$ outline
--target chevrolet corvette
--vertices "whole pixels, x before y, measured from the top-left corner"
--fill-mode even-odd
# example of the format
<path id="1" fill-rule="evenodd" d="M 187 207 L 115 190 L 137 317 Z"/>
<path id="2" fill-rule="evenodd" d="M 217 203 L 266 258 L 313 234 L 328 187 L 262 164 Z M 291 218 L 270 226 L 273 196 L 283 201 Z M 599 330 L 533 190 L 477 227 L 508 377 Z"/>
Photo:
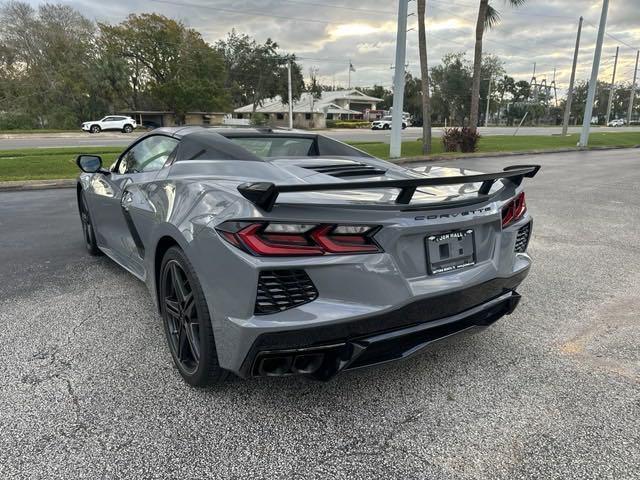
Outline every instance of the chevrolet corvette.
<path id="1" fill-rule="evenodd" d="M 409 357 L 433 342 L 460 332 L 487 327 L 516 308 L 520 298 L 516 290 L 531 268 L 531 258 L 526 252 L 533 228 L 521 183 L 537 174 L 539 165 L 517 165 L 491 174 L 432 165 L 409 169 L 375 158 L 358 149 L 319 134 L 278 129 L 177 127 L 156 129 L 134 141 L 108 169 L 97 155 L 80 155 L 77 199 L 86 248 L 91 255 L 105 254 L 146 284 L 163 322 L 168 348 L 179 373 L 188 384 L 200 386 L 223 381 L 230 373 L 242 377 L 300 375 L 326 381 L 338 373 Z"/>

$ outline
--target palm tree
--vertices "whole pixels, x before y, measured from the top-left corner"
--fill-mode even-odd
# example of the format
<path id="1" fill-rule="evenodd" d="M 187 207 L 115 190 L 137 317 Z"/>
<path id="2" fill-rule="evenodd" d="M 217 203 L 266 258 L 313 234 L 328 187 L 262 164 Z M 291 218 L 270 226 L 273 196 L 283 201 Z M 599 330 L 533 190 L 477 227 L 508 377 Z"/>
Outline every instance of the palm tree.
<path id="1" fill-rule="evenodd" d="M 476 28 L 476 33 L 473 72 L 470 120 L 469 125 L 472 131 L 476 131 L 478 123 L 480 89 L 482 58 L 482 46 L 484 31 L 493 27 L 499 23 L 500 19 L 499 13 L 489 4 L 489 0 L 480 0 L 480 3 Z M 503 0 L 512 7 L 517 7 L 526 3 L 526 0 Z"/>
<path id="2" fill-rule="evenodd" d="M 431 153 L 432 134 L 431 133 L 431 114 L 430 101 L 428 65 L 425 20 L 426 0 L 418 0 L 417 4 L 418 12 L 418 22 L 419 50 L 421 74 L 422 100 L 423 122 L 423 153 L 426 155 Z"/>

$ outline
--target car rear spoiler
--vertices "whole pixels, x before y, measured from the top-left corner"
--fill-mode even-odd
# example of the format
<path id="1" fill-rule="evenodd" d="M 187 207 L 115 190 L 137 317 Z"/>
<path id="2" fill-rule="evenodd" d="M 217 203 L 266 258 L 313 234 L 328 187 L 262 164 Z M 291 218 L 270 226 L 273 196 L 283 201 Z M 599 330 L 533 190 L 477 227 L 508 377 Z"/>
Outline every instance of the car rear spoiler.
<path id="1" fill-rule="evenodd" d="M 243 183 L 236 188 L 246 198 L 257 206 L 266 211 L 272 210 L 280 193 L 320 191 L 341 191 L 371 189 L 394 188 L 401 189 L 394 203 L 401 205 L 409 205 L 418 187 L 427 187 L 476 183 L 483 183 L 478 191 L 478 197 L 488 195 L 494 183 L 499 180 L 508 179 L 518 187 L 524 178 L 533 178 L 541 168 L 539 165 L 516 165 L 507 167 L 501 172 L 450 177 L 429 177 L 410 179 L 376 181 L 342 182 L 319 184 L 278 185 L 268 182 Z"/>

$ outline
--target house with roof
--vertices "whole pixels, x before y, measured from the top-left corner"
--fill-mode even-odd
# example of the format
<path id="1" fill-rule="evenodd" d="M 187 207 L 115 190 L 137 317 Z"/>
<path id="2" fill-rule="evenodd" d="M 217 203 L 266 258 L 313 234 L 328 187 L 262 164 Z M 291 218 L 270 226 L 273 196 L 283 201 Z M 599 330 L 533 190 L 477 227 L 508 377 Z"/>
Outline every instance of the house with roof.
<path id="1" fill-rule="evenodd" d="M 377 105 L 382 99 L 366 95 L 355 88 L 350 90 L 324 91 L 320 98 L 316 98 L 310 93 L 303 93 L 299 99 L 293 103 L 293 128 L 326 128 L 326 120 L 362 119 L 368 111 L 376 110 Z M 268 116 L 269 125 L 287 127 L 289 123 L 289 107 L 280 96 L 263 101 L 254 112 L 253 105 L 247 105 L 234 110 L 234 117 L 240 119 L 250 119 L 254 113 L 260 113 Z"/>

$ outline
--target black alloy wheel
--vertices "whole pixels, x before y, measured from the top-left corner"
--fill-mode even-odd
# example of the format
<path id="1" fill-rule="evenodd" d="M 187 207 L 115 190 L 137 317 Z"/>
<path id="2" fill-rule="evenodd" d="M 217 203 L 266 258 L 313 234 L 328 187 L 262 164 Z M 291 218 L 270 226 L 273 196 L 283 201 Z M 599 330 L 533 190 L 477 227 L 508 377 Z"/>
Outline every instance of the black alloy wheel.
<path id="1" fill-rule="evenodd" d="M 166 315 L 165 320 L 167 324 L 168 338 L 171 350 L 179 364 L 180 369 L 191 376 L 197 369 L 200 359 L 200 325 L 197 314 L 193 292 L 183 269 L 176 260 L 170 260 L 165 267 L 163 282 L 163 304 Z"/>
<path id="2" fill-rule="evenodd" d="M 200 284 L 190 263 L 182 251 L 177 247 L 171 247 L 165 254 L 162 264 L 160 276 L 159 301 L 168 345 L 175 364 L 184 380 L 193 386 L 203 386 L 223 381 L 227 372 L 219 367 L 210 317 Z"/>
<path id="3" fill-rule="evenodd" d="M 100 255 L 101 252 L 98 247 L 93 226 L 86 202 L 84 193 L 83 191 L 79 197 L 79 207 L 84 239 L 87 250 L 89 254 L 95 256 Z"/>

